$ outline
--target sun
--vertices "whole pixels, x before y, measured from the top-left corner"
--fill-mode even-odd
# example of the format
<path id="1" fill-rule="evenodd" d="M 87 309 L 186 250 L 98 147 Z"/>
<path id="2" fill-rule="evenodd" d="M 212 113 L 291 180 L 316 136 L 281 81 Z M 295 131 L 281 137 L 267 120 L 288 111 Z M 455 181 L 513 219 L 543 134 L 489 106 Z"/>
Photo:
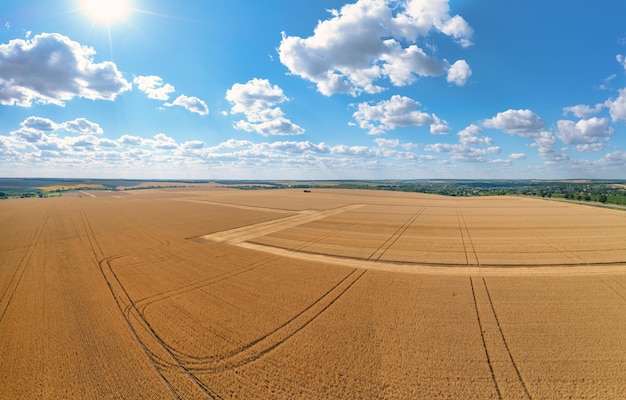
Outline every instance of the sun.
<path id="1" fill-rule="evenodd" d="M 122 20 L 126 17 L 131 10 L 131 5 L 130 0 L 79 0 L 81 10 L 94 21 L 109 25 Z"/>

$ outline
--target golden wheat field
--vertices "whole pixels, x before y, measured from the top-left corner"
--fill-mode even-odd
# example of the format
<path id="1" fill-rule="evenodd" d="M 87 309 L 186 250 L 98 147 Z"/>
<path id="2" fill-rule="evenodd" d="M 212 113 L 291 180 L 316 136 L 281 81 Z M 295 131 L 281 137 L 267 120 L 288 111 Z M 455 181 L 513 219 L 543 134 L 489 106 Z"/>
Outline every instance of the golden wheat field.
<path id="1" fill-rule="evenodd" d="M 455 198 L 416 194 L 334 189 L 244 191 L 202 187 L 118 192 L 88 191 L 56 198 L 0 201 L 0 399 L 405 399 L 434 398 L 483 399 L 626 398 L 626 212 L 545 200 L 507 197 Z"/>

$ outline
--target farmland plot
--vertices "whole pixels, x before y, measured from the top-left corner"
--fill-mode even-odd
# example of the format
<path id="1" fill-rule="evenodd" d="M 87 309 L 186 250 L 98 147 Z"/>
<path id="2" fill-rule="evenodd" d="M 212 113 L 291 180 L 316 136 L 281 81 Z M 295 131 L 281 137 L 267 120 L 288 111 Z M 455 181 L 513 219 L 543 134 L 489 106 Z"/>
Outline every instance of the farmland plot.
<path id="1" fill-rule="evenodd" d="M 549 201 L 512 198 L 458 199 L 390 192 L 318 190 L 306 194 L 296 190 L 246 191 L 184 188 L 125 192 L 91 192 L 92 196 L 0 201 L 0 264 L 0 398 L 248 398 L 400 398 L 621 398 L 626 396 L 626 299 L 626 213 Z"/>

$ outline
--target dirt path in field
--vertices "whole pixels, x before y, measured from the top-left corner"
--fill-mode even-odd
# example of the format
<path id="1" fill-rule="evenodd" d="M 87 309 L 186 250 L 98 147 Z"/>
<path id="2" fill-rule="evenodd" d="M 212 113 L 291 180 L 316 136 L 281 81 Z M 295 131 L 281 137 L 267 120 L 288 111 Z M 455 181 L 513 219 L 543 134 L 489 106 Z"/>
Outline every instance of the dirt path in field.
<path id="1" fill-rule="evenodd" d="M 248 249 L 265 252 L 271 254 L 294 259 L 319 262 L 363 269 L 416 274 L 441 275 L 493 276 L 506 276 L 515 275 L 520 276 L 539 275 L 597 275 L 626 273 L 626 265 L 614 264 L 571 266 L 513 266 L 493 267 L 429 265 L 423 265 L 411 263 L 395 263 L 347 258 L 320 254 L 304 253 L 263 245 L 246 242 L 238 242 L 233 244 Z"/>
<path id="2" fill-rule="evenodd" d="M 356 209 L 363 206 L 358 204 L 355 204 L 326 211 L 315 211 L 311 210 L 303 211 L 295 215 L 291 216 L 234 229 L 215 233 L 203 236 L 201 238 L 209 241 L 226 242 L 230 244 L 236 244 L 261 236 L 267 235 L 282 230 L 318 220 L 344 212 Z"/>
<path id="3" fill-rule="evenodd" d="M 423 210 L 422 208 L 406 222 L 378 249 L 367 259 L 360 259 L 297 251 L 299 248 L 287 249 L 248 242 L 249 240 L 348 211 L 360 208 L 363 204 L 352 204 L 346 206 L 324 211 L 306 210 L 287 217 L 206 235 L 198 237 L 208 241 L 221 242 L 282 257 L 340 265 L 355 268 L 417 274 L 493 276 L 518 275 L 522 276 L 535 275 L 594 275 L 612 273 L 626 273 L 626 264 L 598 264 L 581 262 L 570 265 L 525 265 L 481 266 L 468 228 L 462 213 L 457 209 L 457 217 L 466 253 L 466 258 L 469 265 L 439 265 L 380 261 L 381 256 L 390 246 L 417 217 Z M 287 212 L 284 210 L 263 208 L 215 202 L 183 200 L 187 201 L 241 208 L 277 212 Z"/>
<path id="4" fill-rule="evenodd" d="M 97 197 L 93 194 L 85 191 L 80 190 L 82 191 L 78 192 L 89 197 L 93 198 Z"/>
<path id="5" fill-rule="evenodd" d="M 202 200 L 182 199 L 177 199 L 177 201 L 196 203 L 208 205 L 214 205 L 242 209 L 257 211 L 263 211 L 276 213 L 280 213 L 293 214 L 298 212 L 296 211 L 275 208 L 259 207 L 255 206 L 251 206 L 229 203 L 218 202 Z"/>

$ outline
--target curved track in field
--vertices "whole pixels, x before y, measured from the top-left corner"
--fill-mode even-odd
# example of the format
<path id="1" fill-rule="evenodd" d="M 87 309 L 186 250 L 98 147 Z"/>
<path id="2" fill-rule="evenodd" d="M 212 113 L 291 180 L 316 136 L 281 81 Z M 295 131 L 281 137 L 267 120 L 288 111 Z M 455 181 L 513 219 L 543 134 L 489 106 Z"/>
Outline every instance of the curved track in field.
<path id="1" fill-rule="evenodd" d="M 291 228 L 364 207 L 364 204 L 353 204 L 325 211 L 316 211 L 306 210 L 287 217 L 202 236 L 198 238 L 209 241 L 221 242 L 282 257 L 333 264 L 356 268 L 408 273 L 442 274 L 523 275 L 564 274 L 598 274 L 626 272 L 626 260 L 617 262 L 596 262 L 586 260 L 566 249 L 560 244 L 540 235 L 539 233 L 525 229 L 531 235 L 543 242 L 555 253 L 561 254 L 569 262 L 561 263 L 540 262 L 520 264 L 510 263 L 483 263 L 479 261 L 480 253 L 477 249 L 463 213 L 457 209 L 456 216 L 460 236 L 465 254 L 465 263 L 435 262 L 412 262 L 392 261 L 381 259 L 385 254 L 424 212 L 424 207 L 420 208 L 394 231 L 367 257 L 338 256 L 305 250 L 309 245 L 322 240 L 327 236 L 339 233 L 350 225 L 344 225 L 340 228 L 298 245 L 287 248 L 253 242 L 253 239 Z M 535 256 L 539 260 L 541 256 Z"/>

